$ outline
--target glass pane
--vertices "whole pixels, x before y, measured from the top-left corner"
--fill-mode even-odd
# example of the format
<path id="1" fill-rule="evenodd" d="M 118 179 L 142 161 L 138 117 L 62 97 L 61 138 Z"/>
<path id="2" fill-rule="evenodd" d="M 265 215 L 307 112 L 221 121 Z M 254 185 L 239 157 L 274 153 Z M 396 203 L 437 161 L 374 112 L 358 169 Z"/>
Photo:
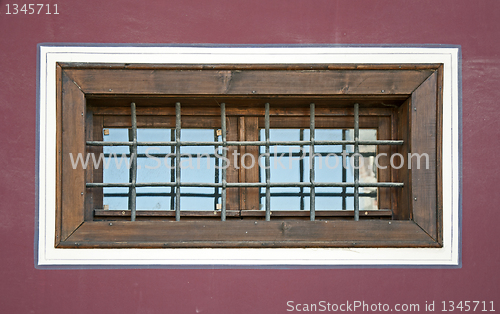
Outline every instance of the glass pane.
<path id="1" fill-rule="evenodd" d="M 377 176 L 377 170 L 374 163 L 376 152 L 376 145 L 359 145 L 359 152 L 362 156 L 359 162 L 359 170 L 360 182 L 365 183 L 375 183 L 378 181 Z M 360 210 L 373 210 L 378 209 L 377 199 L 378 199 L 377 195 L 378 189 L 371 187 L 359 187 L 360 200 L 359 205 Z M 359 132 L 360 140 L 377 140 L 377 130 L 373 129 L 360 129 Z M 351 129 L 346 131 L 346 139 L 352 141 L 354 138 L 354 130 Z M 348 167 L 350 173 L 353 179 L 354 169 L 352 168 L 354 161 L 349 160 Z M 350 153 L 354 153 L 354 146 L 349 144 L 348 149 Z M 367 196 L 360 197 L 364 195 Z"/>
<path id="2" fill-rule="evenodd" d="M 270 147 L 271 182 L 309 182 L 310 166 L 309 145 L 281 145 Z M 315 150 L 315 182 L 354 182 L 353 157 L 353 145 L 316 145 Z M 222 175 L 220 169 L 216 169 L 216 165 L 220 166 L 222 161 L 215 156 L 215 146 L 182 146 L 181 151 L 181 182 L 218 183 Z M 175 147 L 167 146 L 139 146 L 138 151 L 137 162 L 137 182 L 175 182 Z M 128 183 L 130 174 L 130 148 L 126 146 L 103 147 L 103 183 Z M 163 210 L 175 208 L 175 188 L 167 187 L 137 187 L 137 210 Z M 309 210 L 309 188 L 303 187 L 283 188 L 277 187 L 271 189 L 271 210 Z M 181 191 L 181 210 L 214 210 L 215 204 L 220 202 L 220 190 L 212 187 L 183 187 Z M 353 188 L 316 187 L 316 210 L 353 210 Z M 360 145 L 360 182 L 377 182 L 377 172 L 374 166 L 376 145 Z M 104 188 L 103 204 L 110 209 L 128 209 L 128 188 Z M 137 129 L 138 141 L 170 142 L 175 140 L 175 129 Z M 290 141 L 309 140 L 309 129 L 270 129 L 270 141 Z M 181 133 L 181 141 L 209 142 L 221 140 L 214 129 L 183 129 Z M 353 129 L 316 129 L 316 140 L 353 140 Z M 360 188 L 360 210 L 377 209 L 377 188 Z M 104 141 L 129 141 L 129 129 L 109 129 L 109 135 L 104 135 Z M 376 140 L 378 136 L 375 129 L 360 129 L 360 140 Z M 265 208 L 265 188 L 261 188 L 261 208 Z M 260 181 L 265 183 L 265 167 L 260 168 Z M 260 147 L 261 164 L 265 165 L 264 157 L 265 147 Z M 265 139 L 265 131 L 261 129 L 260 136 L 261 140 Z"/>
<path id="3" fill-rule="evenodd" d="M 137 183 L 156 183 L 175 182 L 175 146 L 138 146 L 137 165 Z M 215 146 L 182 146 L 181 151 L 181 182 L 215 183 L 220 181 L 221 171 L 214 166 L 222 164 L 219 160 L 215 158 Z M 103 150 L 104 154 L 103 183 L 128 183 L 130 176 L 130 148 L 126 146 L 104 146 Z M 175 210 L 175 188 L 169 187 L 136 187 L 137 199 L 136 210 Z M 181 189 L 181 210 L 214 210 L 214 196 L 217 195 L 217 202 L 220 202 L 220 188 L 186 187 Z M 129 188 L 105 187 L 103 191 L 103 203 L 105 208 L 119 210 L 128 209 L 128 202 Z M 138 142 L 166 142 L 175 141 L 175 129 L 137 129 L 137 138 Z M 181 141 L 216 141 L 220 139 L 213 129 L 182 129 L 181 134 Z M 124 128 L 118 129 L 109 129 L 108 135 L 104 135 L 104 141 L 129 141 L 129 129 Z"/>
<path id="4" fill-rule="evenodd" d="M 125 146 L 103 146 L 104 162 L 101 166 L 103 170 L 103 183 L 128 183 L 129 181 L 130 162 L 129 153 L 129 147 Z M 128 208 L 128 194 L 129 188 L 119 187 L 105 187 L 103 190 L 103 207 L 111 210 L 126 209 Z M 109 134 L 102 137 L 105 142 L 118 141 L 128 141 L 128 129 L 108 129 Z"/>
<path id="5" fill-rule="evenodd" d="M 315 182 L 354 182 L 354 171 L 353 167 L 354 161 L 351 157 L 354 152 L 354 145 L 316 145 L 314 157 L 315 165 Z M 283 146 L 270 147 L 270 170 L 271 182 L 309 182 L 310 166 L 309 146 Z M 271 188 L 271 210 L 309 210 L 309 188 L 296 188 Z M 323 187 L 315 188 L 316 196 L 316 210 L 340 210 L 344 209 L 353 210 L 353 188 Z M 360 145 L 360 182 L 377 182 L 374 160 L 376 149 L 376 145 Z M 270 141 L 297 141 L 301 140 L 308 141 L 310 137 L 309 129 L 270 129 Z M 315 129 L 315 139 L 319 141 L 353 140 L 353 129 Z M 377 209 L 377 188 L 360 188 L 360 210 Z M 375 129 L 360 129 L 360 140 L 377 140 L 377 134 Z M 265 147 L 260 147 L 261 164 L 265 166 Z M 265 208 L 265 188 L 261 188 L 261 208 Z M 260 182 L 265 182 L 265 170 L 263 166 L 260 170 Z M 260 139 L 265 141 L 265 130 L 260 130 Z"/>

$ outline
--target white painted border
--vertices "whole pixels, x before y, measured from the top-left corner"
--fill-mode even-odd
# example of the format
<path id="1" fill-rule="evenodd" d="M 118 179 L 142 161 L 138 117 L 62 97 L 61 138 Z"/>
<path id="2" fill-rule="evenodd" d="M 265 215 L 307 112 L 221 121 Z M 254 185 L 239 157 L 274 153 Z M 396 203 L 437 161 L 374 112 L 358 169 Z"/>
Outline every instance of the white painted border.
<path id="1" fill-rule="evenodd" d="M 456 266 L 460 264 L 459 186 L 460 182 L 459 137 L 459 67 L 460 49 L 456 47 L 447 48 L 435 47 L 174 47 L 152 46 L 95 46 L 51 45 L 39 45 L 39 157 L 38 190 L 39 203 L 38 212 L 38 265 L 144 265 L 166 265 L 201 266 L 206 265 L 231 266 L 334 266 L 357 265 L 401 265 Z M 444 63 L 443 110 L 443 248 L 355 248 L 349 249 L 335 248 L 313 249 L 235 249 L 66 249 L 54 248 L 55 229 L 56 119 L 56 62 L 130 63 L 219 64 L 331 63 Z"/>

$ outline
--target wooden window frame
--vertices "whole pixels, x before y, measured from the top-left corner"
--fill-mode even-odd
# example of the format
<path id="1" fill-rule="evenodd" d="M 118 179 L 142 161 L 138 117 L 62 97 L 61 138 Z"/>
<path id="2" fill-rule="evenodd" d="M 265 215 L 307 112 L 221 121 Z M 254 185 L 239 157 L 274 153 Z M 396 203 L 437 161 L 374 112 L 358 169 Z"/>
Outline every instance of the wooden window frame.
<path id="1" fill-rule="evenodd" d="M 443 247 L 442 218 L 443 212 L 441 158 L 442 147 L 443 75 L 443 64 L 376 64 L 366 65 L 332 64 L 276 65 L 206 65 L 84 64 L 59 62 L 56 68 L 57 87 L 56 112 L 57 116 L 56 201 L 56 232 L 55 247 L 60 248 L 191 248 L 195 247 L 250 248 L 275 247 L 288 248 L 321 247 L 390 247 L 394 248 L 413 247 Z M 255 220 L 227 221 L 206 220 L 194 221 L 91 221 L 85 211 L 86 181 L 85 171 L 72 169 L 68 154 L 85 153 L 87 107 L 92 99 L 131 100 L 135 97 L 149 97 L 153 99 L 184 97 L 237 97 L 251 99 L 280 96 L 301 99 L 318 99 L 334 100 L 339 103 L 366 102 L 368 110 L 371 103 L 395 100 L 402 101 L 396 118 L 391 123 L 397 124 L 393 136 L 406 142 L 401 148 L 391 148 L 391 152 L 412 153 L 427 153 L 430 158 L 431 170 L 417 170 L 414 164 L 411 170 L 398 172 L 393 178 L 404 183 L 406 187 L 395 202 L 406 202 L 410 215 L 399 220 L 362 220 L 357 222 L 349 220 L 335 220 L 319 221 L 271 219 L 267 222 Z"/>

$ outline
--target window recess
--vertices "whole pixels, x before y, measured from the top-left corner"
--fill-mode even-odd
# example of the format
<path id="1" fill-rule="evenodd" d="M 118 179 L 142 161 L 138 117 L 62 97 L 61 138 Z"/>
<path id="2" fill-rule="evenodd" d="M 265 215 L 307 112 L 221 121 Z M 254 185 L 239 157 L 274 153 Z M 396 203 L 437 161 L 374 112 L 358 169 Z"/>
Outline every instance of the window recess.
<path id="1" fill-rule="evenodd" d="M 214 197 L 213 208 L 203 208 L 206 204 L 199 202 L 199 209 L 214 210 L 207 217 L 219 216 L 225 222 L 227 213 L 226 189 L 233 187 L 245 189 L 258 188 L 266 192 L 259 194 L 259 199 L 247 200 L 254 203 L 261 199 L 261 203 L 253 208 L 265 208 L 265 220 L 269 222 L 271 215 L 271 188 L 291 189 L 300 188 L 300 193 L 296 195 L 292 192 L 274 193 L 273 197 L 286 196 L 300 196 L 300 210 L 305 210 L 304 201 L 307 195 L 309 202 L 308 214 L 311 221 L 316 219 L 316 188 L 341 188 L 343 193 L 320 193 L 317 197 L 342 197 L 342 210 L 346 210 L 347 197 L 353 197 L 353 212 L 341 213 L 343 217 L 353 215 L 355 221 L 359 220 L 359 201 L 361 197 L 377 198 L 377 194 L 360 195 L 360 188 L 402 188 L 405 184 L 398 182 L 362 182 L 359 173 L 359 158 L 375 157 L 376 149 L 371 153 L 360 154 L 359 146 L 401 145 L 405 142 L 401 140 L 361 140 L 359 134 L 359 104 L 353 104 L 354 118 L 354 127 L 352 131 L 341 129 L 343 140 L 315 140 L 315 103 L 310 103 L 310 129 L 300 129 L 300 141 L 270 141 L 270 128 L 269 103 L 265 103 L 265 139 L 260 141 L 224 141 L 227 133 L 225 125 L 221 123 L 222 130 L 213 129 L 214 141 L 181 141 L 181 103 L 176 102 L 176 127 L 170 131 L 171 141 L 137 141 L 137 126 L 136 103 L 131 103 L 131 122 L 132 128 L 128 130 L 130 141 L 86 141 L 88 146 L 116 147 L 121 146 L 129 148 L 130 154 L 121 154 L 129 160 L 123 162 L 130 165 L 129 182 L 86 182 L 86 188 L 128 188 L 128 208 L 115 208 L 119 211 L 113 214 L 107 209 L 94 211 L 97 216 L 130 216 L 130 221 L 135 221 L 137 214 L 137 188 L 152 187 L 170 188 L 170 193 L 141 193 L 141 197 L 169 197 L 170 211 L 175 211 L 175 220 L 179 222 L 181 215 L 181 187 L 198 188 L 214 188 L 213 193 L 185 193 L 185 197 Z M 219 157 L 228 158 L 224 153 L 216 152 L 207 155 L 207 151 L 194 151 L 182 157 L 187 158 L 191 167 L 193 158 L 210 157 L 216 159 L 213 165 L 207 164 L 208 171 L 211 165 L 216 175 L 204 173 L 205 179 L 215 178 L 215 182 L 182 182 L 181 147 L 222 147 L 227 149 L 228 146 L 265 148 L 265 152 L 257 157 L 265 160 L 265 164 L 251 155 L 251 167 L 248 172 L 263 174 L 258 182 L 227 182 L 227 169 L 223 165 L 220 170 Z M 169 181 L 162 180 L 137 182 L 138 173 L 141 167 L 137 162 L 138 158 L 170 157 L 163 162 L 170 167 Z M 316 176 L 315 158 L 310 158 L 316 153 L 322 162 L 322 157 L 331 157 L 335 154 L 336 166 L 342 169 L 342 182 L 321 182 L 315 180 Z M 279 169 L 291 172 L 299 170 L 300 182 L 285 181 L 271 182 L 271 172 L 276 172 L 279 178 Z M 285 154 L 289 159 L 298 158 L 299 165 L 288 163 L 289 169 L 284 169 L 281 163 L 272 168 L 270 146 L 276 150 L 274 157 L 281 159 Z M 363 212 L 365 217 L 392 217 L 392 211 L 388 209 L 372 212 L 379 208 L 374 206 Z M 171 154 L 164 153 L 153 155 L 148 153 L 137 154 L 138 147 L 153 147 L 158 150 L 163 146 L 170 148 Z M 339 145 L 343 148 L 342 152 L 315 153 L 315 147 L 322 146 L 328 148 Z M 262 211 L 251 212 L 239 210 L 239 217 L 258 217 Z M 104 161 L 108 169 L 112 157 L 119 156 L 120 151 L 103 155 L 109 159 Z M 233 159 L 233 167 L 242 168 L 247 161 Z M 304 214 L 281 212 L 278 216 L 282 217 L 305 216 Z M 196 160 L 197 169 L 188 169 L 183 172 L 202 172 L 200 160 Z M 306 161 L 310 170 L 308 183 L 304 181 L 305 170 L 304 165 Z M 221 121 L 226 121 L 225 103 L 221 103 Z M 160 217 L 158 210 L 155 214 L 148 212 L 141 213 L 142 217 L 153 216 Z M 353 182 L 347 182 L 347 171 L 353 171 Z M 336 216 L 335 212 L 322 212 L 321 217 Z M 123 197 L 124 193 L 107 193 L 109 197 Z M 302 153 L 293 154 L 293 145 L 299 146 Z M 347 132 L 353 132 L 353 140 L 345 140 Z M 352 146 L 354 152 L 347 153 L 347 145 Z M 277 152 L 280 147 L 290 148 L 287 151 Z M 376 175 L 376 170 L 372 162 L 369 167 Z M 304 140 L 304 133 L 309 133 L 309 140 Z M 161 168 L 161 161 L 156 160 L 157 168 Z M 329 172 L 330 165 L 325 165 L 325 172 Z M 182 211 L 188 216 L 194 214 L 189 211 Z M 202 132 L 193 129 L 194 133 L 199 136 Z M 347 159 L 354 159 L 353 166 Z M 202 217 L 202 213 L 197 213 L 197 217 Z M 291 129 L 281 129 L 285 131 L 294 131 Z M 219 132 L 223 140 L 219 141 Z M 149 174 L 148 178 L 157 178 Z M 111 173 L 111 181 L 115 179 Z M 307 145 L 308 151 L 303 149 Z M 170 213 L 163 213 L 167 217 Z M 352 191 L 346 192 L 349 187 Z M 222 181 L 218 182 L 221 175 Z M 216 210 L 221 210 L 219 215 Z M 339 155 L 342 161 L 338 161 Z"/>

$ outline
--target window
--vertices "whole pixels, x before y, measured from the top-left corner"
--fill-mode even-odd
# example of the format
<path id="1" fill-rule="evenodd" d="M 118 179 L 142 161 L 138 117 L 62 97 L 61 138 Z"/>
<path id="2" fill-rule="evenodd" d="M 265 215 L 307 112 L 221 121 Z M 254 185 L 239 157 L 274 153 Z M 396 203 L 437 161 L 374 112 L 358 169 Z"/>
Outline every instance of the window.
<path id="1" fill-rule="evenodd" d="M 295 62 L 288 64 L 250 62 L 154 63 L 134 63 L 56 62 L 56 130 L 54 237 L 53 252 L 103 250 L 144 248 L 165 250 L 210 248 L 249 253 L 258 248 L 278 248 L 282 250 L 321 248 L 329 252 L 338 248 L 432 249 L 449 251 L 445 226 L 451 217 L 443 217 L 443 92 L 446 62 L 416 63 L 377 63 Z"/>

